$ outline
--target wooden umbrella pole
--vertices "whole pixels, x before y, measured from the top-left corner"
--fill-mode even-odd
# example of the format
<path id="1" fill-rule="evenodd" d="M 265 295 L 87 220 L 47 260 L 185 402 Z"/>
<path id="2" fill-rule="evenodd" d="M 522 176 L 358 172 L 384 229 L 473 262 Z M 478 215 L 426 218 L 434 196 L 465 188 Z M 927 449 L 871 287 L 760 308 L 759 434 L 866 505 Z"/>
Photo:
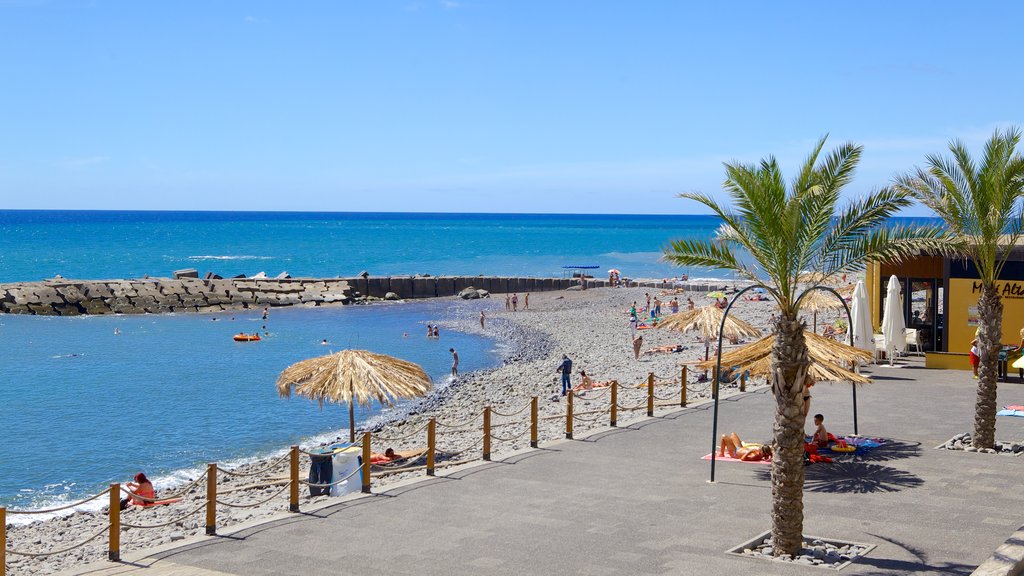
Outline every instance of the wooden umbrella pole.
<path id="1" fill-rule="evenodd" d="M 355 399 L 354 394 L 354 382 L 350 382 L 350 402 L 349 409 L 350 431 L 350 443 L 354 444 L 355 440 L 354 411 L 354 403 Z"/>

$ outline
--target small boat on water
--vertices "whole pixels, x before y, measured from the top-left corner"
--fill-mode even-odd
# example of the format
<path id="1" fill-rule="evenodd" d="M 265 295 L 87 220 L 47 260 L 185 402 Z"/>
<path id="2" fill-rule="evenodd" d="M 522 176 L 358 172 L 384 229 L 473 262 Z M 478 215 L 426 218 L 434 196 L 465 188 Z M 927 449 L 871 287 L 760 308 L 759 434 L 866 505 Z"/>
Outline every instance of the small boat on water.
<path id="1" fill-rule="evenodd" d="M 261 339 L 257 333 L 251 334 L 240 333 L 233 336 L 233 340 L 239 342 L 243 342 L 260 341 Z"/>

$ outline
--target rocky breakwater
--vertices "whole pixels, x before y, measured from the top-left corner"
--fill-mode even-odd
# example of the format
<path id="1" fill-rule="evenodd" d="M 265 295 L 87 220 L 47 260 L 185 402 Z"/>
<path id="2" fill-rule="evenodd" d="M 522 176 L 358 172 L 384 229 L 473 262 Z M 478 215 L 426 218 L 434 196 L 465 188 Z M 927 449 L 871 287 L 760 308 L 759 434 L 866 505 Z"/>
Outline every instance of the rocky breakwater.
<path id="1" fill-rule="evenodd" d="M 185 312 L 207 312 L 265 306 L 283 306 L 300 304 L 317 305 L 331 303 L 347 303 L 351 300 L 349 283 L 342 279 L 250 279 L 147 278 L 134 280 L 73 280 L 57 279 L 40 282 L 0 284 L 0 312 L 15 314 L 72 316 L 86 314 L 131 314 Z"/>
<path id="2" fill-rule="evenodd" d="M 366 275 L 350 278 L 298 278 L 284 277 L 268 278 L 261 274 L 256 277 L 221 278 L 210 273 L 206 278 L 197 278 L 195 270 L 190 270 L 192 277 L 150 278 L 123 280 L 71 280 L 60 278 L 38 282 L 0 284 L 0 313 L 39 315 L 130 314 L 184 312 L 216 312 L 228 309 L 243 309 L 252 307 L 359 303 L 378 299 L 397 300 L 455 296 L 471 292 L 482 297 L 494 293 L 524 293 L 554 291 L 580 287 L 576 279 L 554 278 L 475 276 L 396 276 L 378 277 Z M 590 280 L 587 285 L 594 288 L 605 286 L 606 282 Z"/>

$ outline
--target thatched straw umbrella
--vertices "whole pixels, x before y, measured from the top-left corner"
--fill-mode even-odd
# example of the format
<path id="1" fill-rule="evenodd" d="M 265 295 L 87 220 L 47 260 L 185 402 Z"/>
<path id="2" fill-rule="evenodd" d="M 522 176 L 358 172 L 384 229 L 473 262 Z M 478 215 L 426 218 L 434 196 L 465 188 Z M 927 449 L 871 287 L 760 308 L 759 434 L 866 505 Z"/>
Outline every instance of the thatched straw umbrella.
<path id="1" fill-rule="evenodd" d="M 873 359 L 872 353 L 805 331 L 804 335 L 811 363 L 808 373 L 815 381 L 847 381 L 855 383 L 870 383 L 870 379 L 851 370 L 860 362 L 867 362 Z M 775 342 L 775 335 L 771 334 L 749 345 L 722 355 L 721 361 L 723 366 L 737 367 L 740 371 L 748 370 L 751 376 L 766 376 L 771 374 L 771 352 Z M 706 369 L 714 366 L 715 360 L 707 360 L 696 365 Z"/>
<path id="2" fill-rule="evenodd" d="M 843 302 L 832 293 L 821 290 L 814 290 L 807 293 L 802 300 L 801 309 L 813 312 L 813 329 L 815 333 L 817 329 L 817 316 L 819 311 L 827 311 L 837 309 L 843 307 Z"/>
<path id="3" fill-rule="evenodd" d="M 724 310 L 712 305 L 691 309 L 667 316 L 658 324 L 657 328 L 684 332 L 697 331 L 703 336 L 706 346 L 705 358 L 709 358 L 709 350 L 710 340 L 718 338 Z M 761 331 L 748 323 L 738 319 L 733 316 L 728 316 L 725 324 L 723 334 L 726 338 L 758 337 L 762 335 Z"/>
<path id="4" fill-rule="evenodd" d="M 391 405 L 394 399 L 411 398 L 425 395 L 431 389 L 431 380 L 421 367 L 413 363 L 386 355 L 373 353 L 363 350 L 345 350 L 340 352 L 295 363 L 283 371 L 277 379 L 278 392 L 283 397 L 290 397 L 293 391 L 298 395 L 317 400 L 321 406 L 326 402 L 349 404 L 350 441 L 355 441 L 354 406 L 356 402 L 366 407 L 374 400 L 382 404 Z"/>

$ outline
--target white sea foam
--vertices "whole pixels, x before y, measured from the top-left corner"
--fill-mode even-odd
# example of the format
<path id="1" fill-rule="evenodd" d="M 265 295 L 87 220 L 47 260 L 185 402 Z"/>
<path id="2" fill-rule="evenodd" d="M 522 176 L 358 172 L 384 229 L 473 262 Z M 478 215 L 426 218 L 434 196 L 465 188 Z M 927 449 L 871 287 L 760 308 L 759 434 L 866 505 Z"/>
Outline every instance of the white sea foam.
<path id="1" fill-rule="evenodd" d="M 270 256 L 246 255 L 194 255 L 186 257 L 189 260 L 197 261 L 214 260 L 271 260 L 276 257 Z"/>

